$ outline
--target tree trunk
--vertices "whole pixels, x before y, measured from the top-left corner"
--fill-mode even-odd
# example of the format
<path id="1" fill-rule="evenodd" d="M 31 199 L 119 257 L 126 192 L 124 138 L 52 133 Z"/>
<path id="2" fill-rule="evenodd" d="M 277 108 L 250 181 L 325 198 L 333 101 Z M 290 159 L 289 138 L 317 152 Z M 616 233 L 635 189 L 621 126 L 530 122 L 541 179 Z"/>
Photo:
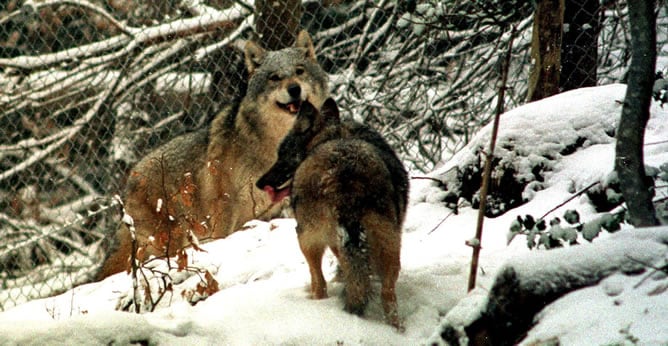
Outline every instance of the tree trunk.
<path id="1" fill-rule="evenodd" d="M 273 0 L 256 0 L 256 30 L 259 36 L 259 41 L 264 48 L 270 50 L 277 50 L 291 46 L 294 42 L 300 28 L 300 23 L 302 12 L 301 2 L 297 0 L 285 0 L 281 1 Z"/>
<path id="2" fill-rule="evenodd" d="M 565 0 L 563 42 L 562 40 L 560 90 L 565 91 L 582 87 L 588 87 L 597 85 L 598 36 L 600 29 L 600 5 L 599 0 Z"/>
<path id="3" fill-rule="evenodd" d="M 644 226 L 659 225 L 652 202 L 653 193 L 653 182 L 645 175 L 643 148 L 645 127 L 649 118 L 649 111 L 656 59 L 656 19 L 653 11 L 655 0 L 628 0 L 631 34 L 631 50 L 632 58 L 628 75 L 628 85 L 617 134 L 615 169 L 619 177 L 620 186 L 628 208 L 630 223 L 637 227 Z"/>
<path id="4" fill-rule="evenodd" d="M 531 56 L 534 63 L 530 76 L 528 93 L 527 98 L 528 102 L 539 100 L 559 93 L 559 87 L 562 33 L 564 9 L 564 0 L 540 0 L 535 11 L 532 37 Z"/>

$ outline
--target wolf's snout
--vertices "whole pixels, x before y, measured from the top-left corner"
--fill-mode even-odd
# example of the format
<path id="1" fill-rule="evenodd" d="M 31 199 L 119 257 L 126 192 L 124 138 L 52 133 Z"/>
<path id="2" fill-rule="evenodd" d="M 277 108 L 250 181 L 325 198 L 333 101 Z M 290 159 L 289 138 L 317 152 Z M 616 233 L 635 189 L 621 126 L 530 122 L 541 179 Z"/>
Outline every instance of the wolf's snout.
<path id="1" fill-rule="evenodd" d="M 301 97 L 301 88 L 299 84 L 293 83 L 295 84 L 291 84 L 287 87 L 287 91 L 291 98 L 296 99 L 300 99 Z"/>
<path id="2" fill-rule="evenodd" d="M 294 82 L 287 85 L 283 92 L 281 92 L 277 101 L 277 105 L 281 108 L 294 115 L 298 113 L 301 106 L 302 101 L 302 89 L 300 84 Z"/>
<path id="3" fill-rule="evenodd" d="M 287 85 L 285 90 L 287 94 L 287 97 L 284 93 L 280 96 L 284 99 L 277 103 L 279 106 L 287 111 L 292 114 L 297 114 L 301 106 L 302 100 L 302 90 L 301 86 L 297 83 L 291 83 Z"/>

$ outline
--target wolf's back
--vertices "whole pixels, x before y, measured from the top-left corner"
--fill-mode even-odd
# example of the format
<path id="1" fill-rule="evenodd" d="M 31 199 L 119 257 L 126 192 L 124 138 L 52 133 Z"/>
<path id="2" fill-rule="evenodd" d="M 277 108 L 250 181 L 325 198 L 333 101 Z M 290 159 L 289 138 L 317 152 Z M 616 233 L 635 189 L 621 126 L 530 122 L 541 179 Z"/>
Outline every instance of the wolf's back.
<path id="1" fill-rule="evenodd" d="M 338 213 L 339 217 L 359 219 L 365 213 L 372 211 L 393 216 L 398 222 L 400 218 L 394 206 L 403 199 L 402 192 L 395 187 L 393 181 L 402 179 L 392 177 L 393 172 L 389 168 L 384 161 L 380 151 L 366 141 L 354 138 L 329 141 L 315 148 L 309 155 L 297 171 L 295 178 L 297 182 L 307 178 L 301 178 L 309 176 L 321 177 L 318 186 L 312 186 L 308 188 L 320 188 L 322 195 Z M 301 196 L 298 184 L 296 193 Z M 307 194 L 313 190 L 303 192 Z"/>
<path id="2" fill-rule="evenodd" d="M 408 196 L 408 185 L 409 187 L 408 175 L 403 164 L 398 157 L 392 148 L 378 132 L 366 125 L 352 121 L 347 121 L 342 124 L 347 130 L 350 137 L 362 140 L 371 146 L 384 164 L 389 174 L 390 179 L 394 188 L 394 194 L 393 198 L 396 211 L 399 216 L 399 222 L 403 223 Z"/>
<path id="3" fill-rule="evenodd" d="M 139 161 L 131 171 L 126 187 L 126 197 L 132 191 L 134 186 L 141 180 L 148 179 L 147 183 L 156 184 L 161 181 L 161 185 L 165 183 L 169 185 L 173 184 L 174 178 L 182 176 L 193 167 L 192 163 L 195 161 L 200 161 L 204 159 L 206 153 L 208 140 L 208 134 L 206 130 L 201 130 L 185 134 L 175 138 L 159 147 Z"/>

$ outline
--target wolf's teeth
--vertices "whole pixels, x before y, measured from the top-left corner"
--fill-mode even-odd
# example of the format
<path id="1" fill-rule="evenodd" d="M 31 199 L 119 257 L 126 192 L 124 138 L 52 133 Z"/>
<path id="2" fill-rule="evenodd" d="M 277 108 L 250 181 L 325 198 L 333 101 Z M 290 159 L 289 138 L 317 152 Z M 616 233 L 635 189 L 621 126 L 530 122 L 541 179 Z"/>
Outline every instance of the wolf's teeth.
<path id="1" fill-rule="evenodd" d="M 283 190 L 289 187 L 291 182 L 291 179 L 288 179 L 286 182 L 281 185 L 275 188 L 278 190 Z"/>

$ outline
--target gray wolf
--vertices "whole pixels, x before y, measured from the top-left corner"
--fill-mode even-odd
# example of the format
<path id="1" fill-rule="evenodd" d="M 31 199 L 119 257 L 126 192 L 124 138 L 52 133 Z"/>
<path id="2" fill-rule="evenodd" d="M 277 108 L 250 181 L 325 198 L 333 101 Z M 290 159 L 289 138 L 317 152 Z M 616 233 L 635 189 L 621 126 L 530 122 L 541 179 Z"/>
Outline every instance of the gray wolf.
<path id="1" fill-rule="evenodd" d="M 362 316 L 372 291 L 370 275 L 376 274 L 381 280 L 381 300 L 387 322 L 398 329 L 402 328 L 398 314 L 395 287 L 400 269 L 401 232 L 406 208 L 408 189 L 408 178 L 404 167 L 392 149 L 379 134 L 367 126 L 351 121 L 341 121 L 336 103 L 331 98 L 324 102 L 320 111 L 306 101 L 302 106 L 292 129 L 279 145 L 277 162 L 257 181 L 256 186 L 264 190 L 276 204 L 289 195 L 296 220 L 299 245 L 308 263 L 311 276 L 310 293 L 314 299 L 327 298 L 327 289 L 321 266 L 324 251 L 328 246 L 338 259 L 344 287 L 345 310 Z"/>
<path id="2" fill-rule="evenodd" d="M 189 245 L 188 236 L 193 235 L 201 239 L 222 238 L 241 228 L 244 223 L 254 218 L 267 219 L 276 215 L 280 208 L 272 205 L 270 199 L 262 191 L 255 188 L 254 183 L 262 173 L 266 171 L 277 158 L 276 150 L 280 142 L 291 128 L 303 102 L 321 105 L 328 96 L 328 76 L 317 63 L 312 41 L 307 32 L 301 31 L 292 47 L 276 51 L 266 51 L 254 42 L 248 40 L 245 46 L 245 63 L 249 77 L 246 93 L 240 101 L 228 106 L 216 116 L 208 128 L 175 138 L 147 155 L 131 170 L 124 195 L 125 208 L 134 221 L 139 249 L 136 259 L 144 260 L 152 256 L 173 256 L 177 250 Z M 113 246 L 97 275 L 97 280 L 127 269 L 132 245 L 131 235 L 127 227 L 121 226 L 116 232 Z"/>

